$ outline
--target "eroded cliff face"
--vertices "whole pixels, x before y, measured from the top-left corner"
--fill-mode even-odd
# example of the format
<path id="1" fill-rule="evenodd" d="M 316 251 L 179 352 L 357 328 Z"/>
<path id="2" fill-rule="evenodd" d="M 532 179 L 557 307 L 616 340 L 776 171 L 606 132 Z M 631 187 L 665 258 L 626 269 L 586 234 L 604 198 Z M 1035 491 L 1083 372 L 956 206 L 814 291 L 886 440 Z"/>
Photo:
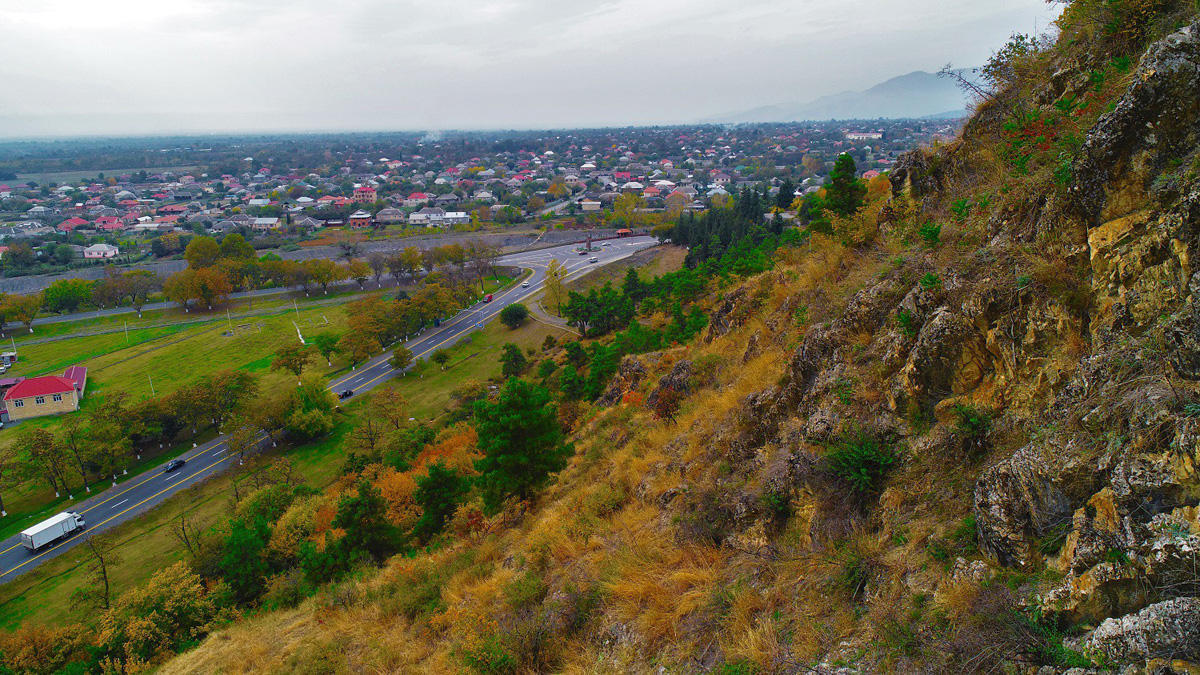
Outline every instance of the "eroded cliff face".
<path id="1" fill-rule="evenodd" d="M 909 452 L 958 457 L 972 453 L 980 443 L 999 443 L 1002 428 L 1023 430 L 1016 448 L 994 451 L 972 485 L 972 506 L 980 543 L 994 569 L 1053 570 L 1062 578 L 1042 586 L 1031 603 L 1063 626 L 1096 627 L 1069 643 L 1108 664 L 1200 668 L 1200 518 L 1200 407 L 1196 399 L 1200 370 L 1200 183 L 1193 169 L 1200 154 L 1200 25 L 1193 22 L 1151 46 L 1133 72 L 1127 89 L 1087 133 L 1067 191 L 1030 198 L 1036 207 L 1020 216 L 1001 208 L 990 222 L 991 240 L 957 267 L 940 269 L 936 284 L 906 281 L 926 269 L 918 264 L 870 282 L 850 299 L 837 319 L 811 328 L 791 356 L 781 383 L 744 398 L 736 432 L 721 439 L 738 457 L 785 455 L 768 480 L 798 487 L 811 498 L 805 509 L 814 546 L 850 531 L 852 525 L 830 526 L 830 519 L 893 519 L 886 491 L 873 517 L 862 507 L 840 511 L 834 493 L 845 487 L 819 468 L 820 447 L 853 427 L 904 440 Z M 935 160 L 924 150 L 905 156 L 893 173 L 894 200 L 922 210 L 954 189 L 945 176 L 961 145 Z M 1003 273 L 1022 243 L 1044 241 L 1056 230 L 1062 235 L 1054 243 L 1064 277 L 1082 270 L 1079 286 L 1048 295 Z M 882 408 L 854 413 L 837 403 L 839 385 L 868 370 L 885 391 Z M 964 405 L 991 411 L 999 422 L 986 439 L 973 438 L 949 424 Z M 1080 80 L 1063 77 L 1040 93 L 1052 101 L 1079 94 Z M 738 317 L 748 294 L 740 291 L 727 295 L 720 316 Z M 746 509 L 731 508 L 740 524 L 747 520 Z"/>

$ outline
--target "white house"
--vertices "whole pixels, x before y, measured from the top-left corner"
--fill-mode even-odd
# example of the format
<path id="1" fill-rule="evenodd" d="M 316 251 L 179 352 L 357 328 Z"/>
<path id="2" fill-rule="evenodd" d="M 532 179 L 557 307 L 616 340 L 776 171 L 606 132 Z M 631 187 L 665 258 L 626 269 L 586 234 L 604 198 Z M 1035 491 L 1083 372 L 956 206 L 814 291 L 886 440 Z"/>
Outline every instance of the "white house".
<path id="1" fill-rule="evenodd" d="M 82 254 L 85 259 L 105 259 L 112 258 L 119 254 L 119 248 L 108 244 L 100 243 L 85 247 Z"/>
<path id="2" fill-rule="evenodd" d="M 425 207 L 413 213 L 408 216 L 408 223 L 411 225 L 440 225 L 446 213 L 444 210 L 438 207 Z"/>
<path id="3" fill-rule="evenodd" d="M 446 225 L 465 224 L 470 223 L 470 217 L 468 213 L 461 211 L 451 211 L 445 213 L 441 222 Z"/>

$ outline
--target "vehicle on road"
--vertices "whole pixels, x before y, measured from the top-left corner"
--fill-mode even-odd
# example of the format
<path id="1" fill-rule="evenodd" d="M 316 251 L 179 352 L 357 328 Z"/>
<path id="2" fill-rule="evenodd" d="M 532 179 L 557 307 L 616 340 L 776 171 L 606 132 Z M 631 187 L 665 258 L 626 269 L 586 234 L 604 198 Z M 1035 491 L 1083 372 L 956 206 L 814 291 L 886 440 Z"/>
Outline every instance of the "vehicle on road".
<path id="1" fill-rule="evenodd" d="M 67 537 L 83 528 L 85 524 L 84 518 L 79 514 L 72 512 L 62 512 L 36 525 L 21 532 L 21 543 L 28 550 L 35 551 L 55 541 Z"/>
<path id="2" fill-rule="evenodd" d="M 526 281 L 521 284 L 522 289 L 523 288 L 528 288 L 530 285 L 531 284 L 527 281 Z"/>
<path id="3" fill-rule="evenodd" d="M 591 257 L 589 260 L 590 263 L 594 263 L 598 262 L 598 258 L 596 257 Z"/>
<path id="4" fill-rule="evenodd" d="M 351 389 L 347 389 L 342 391 L 338 394 L 338 397 L 341 401 L 354 395 L 354 391 Z"/>
<path id="5" fill-rule="evenodd" d="M 588 251 L 586 250 L 580 250 L 578 251 L 578 255 L 584 256 L 582 255 L 587 255 Z"/>
<path id="6" fill-rule="evenodd" d="M 164 465 L 164 469 L 163 473 L 170 473 L 181 468 L 186 464 L 185 460 L 177 458 L 170 461 Z"/>
<path id="7" fill-rule="evenodd" d="M 604 247 L 608 247 L 611 246 L 611 243 L 609 242 L 606 242 L 602 243 L 603 248 Z"/>
<path id="8" fill-rule="evenodd" d="M 493 294 L 487 294 L 487 295 L 484 300 L 485 303 L 489 303 L 493 301 Z"/>

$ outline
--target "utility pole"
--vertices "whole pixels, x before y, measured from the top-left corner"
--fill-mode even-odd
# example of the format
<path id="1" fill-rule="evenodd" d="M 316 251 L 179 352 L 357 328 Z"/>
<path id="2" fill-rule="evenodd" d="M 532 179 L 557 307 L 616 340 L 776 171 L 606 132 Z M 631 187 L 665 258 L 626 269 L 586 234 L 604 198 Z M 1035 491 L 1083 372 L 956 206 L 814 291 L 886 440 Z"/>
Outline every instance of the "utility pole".
<path id="1" fill-rule="evenodd" d="M 156 393 L 154 387 L 152 379 L 152 377 L 148 372 L 147 376 L 148 376 L 149 383 L 152 393 L 152 397 L 156 397 Z"/>

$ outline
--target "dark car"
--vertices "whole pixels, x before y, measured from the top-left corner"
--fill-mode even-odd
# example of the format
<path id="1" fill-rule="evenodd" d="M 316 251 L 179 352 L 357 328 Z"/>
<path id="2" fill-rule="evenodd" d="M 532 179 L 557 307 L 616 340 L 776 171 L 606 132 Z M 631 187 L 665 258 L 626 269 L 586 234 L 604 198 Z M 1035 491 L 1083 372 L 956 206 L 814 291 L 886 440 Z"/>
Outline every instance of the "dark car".
<path id="1" fill-rule="evenodd" d="M 338 394 L 338 398 L 343 400 L 350 397 L 354 395 L 354 391 L 352 389 L 344 390 Z"/>
<path id="2" fill-rule="evenodd" d="M 181 468 L 186 464 L 185 460 L 181 459 L 174 459 L 165 464 L 163 473 L 169 473 Z"/>

